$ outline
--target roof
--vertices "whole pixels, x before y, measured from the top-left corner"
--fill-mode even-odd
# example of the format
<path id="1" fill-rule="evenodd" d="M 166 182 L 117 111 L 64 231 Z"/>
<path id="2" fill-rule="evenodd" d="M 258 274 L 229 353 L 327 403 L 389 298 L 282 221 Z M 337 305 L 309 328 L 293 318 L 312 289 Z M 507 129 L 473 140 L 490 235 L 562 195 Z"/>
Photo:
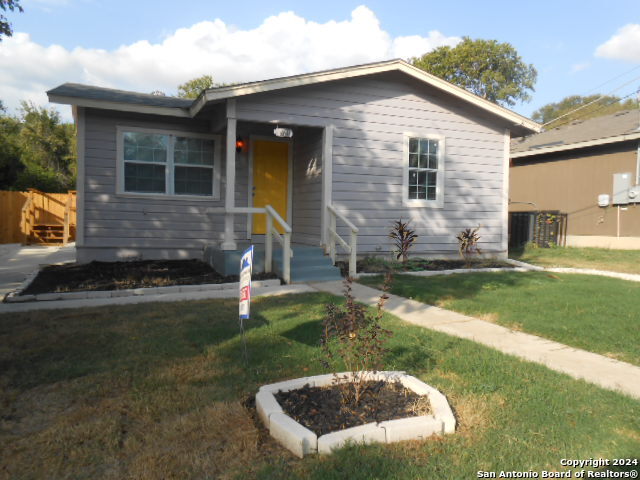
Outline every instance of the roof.
<path id="1" fill-rule="evenodd" d="M 76 84 L 64 84 L 47 92 L 50 101 L 67 104 L 130 111 L 143 111 L 147 113 L 174 114 L 181 116 L 195 117 L 207 104 L 248 95 L 308 85 L 393 71 L 399 71 L 440 90 L 489 112 L 504 120 L 520 135 L 540 131 L 542 127 L 536 122 L 498 105 L 426 72 L 400 59 L 391 60 L 265 80 L 209 89 L 202 92 L 196 100 L 183 99 L 122 91 Z"/>
<path id="2" fill-rule="evenodd" d="M 640 139 L 640 112 L 636 110 L 626 110 L 599 117 L 573 122 L 568 125 L 556 128 L 511 142 L 511 158 L 517 158 L 574 149 L 638 139 Z"/>
<path id="3" fill-rule="evenodd" d="M 127 91 L 73 83 L 65 83 L 46 92 L 51 102 L 91 107 L 112 109 L 128 111 L 141 111 L 145 113 L 152 113 L 182 116 L 189 116 L 188 108 L 193 104 L 193 99 L 188 99 Z"/>

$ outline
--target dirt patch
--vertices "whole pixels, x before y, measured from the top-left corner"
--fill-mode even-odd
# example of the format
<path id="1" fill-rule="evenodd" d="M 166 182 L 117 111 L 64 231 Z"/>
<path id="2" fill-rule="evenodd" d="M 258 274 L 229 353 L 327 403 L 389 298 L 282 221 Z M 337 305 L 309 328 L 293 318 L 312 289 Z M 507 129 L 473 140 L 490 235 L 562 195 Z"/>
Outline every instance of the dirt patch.
<path id="1" fill-rule="evenodd" d="M 501 260 L 486 259 L 479 259 L 470 261 L 458 260 L 439 260 L 417 259 L 411 259 L 404 264 L 399 262 L 370 257 L 362 259 L 357 261 L 357 273 L 378 273 L 382 274 L 391 271 L 399 273 L 403 272 L 420 271 L 438 271 L 460 269 L 499 268 L 514 268 L 513 265 Z M 348 262 L 343 261 L 339 261 L 335 263 L 341 270 L 342 276 L 347 276 L 348 272 Z"/>
<path id="2" fill-rule="evenodd" d="M 209 264 L 198 260 L 147 260 L 145 261 L 110 262 L 93 262 L 86 264 L 69 264 L 48 266 L 42 269 L 28 288 L 23 291 L 21 295 L 32 294 L 103 290 L 101 291 L 180 285 L 193 285 L 238 282 L 238 275 L 224 276 L 215 271 Z M 261 280 L 279 278 L 274 274 L 257 273 L 253 275 L 253 280 Z"/>
<path id="3" fill-rule="evenodd" d="M 357 405 L 345 405 L 342 400 L 340 387 L 335 385 L 323 387 L 305 387 L 287 392 L 278 392 L 275 397 L 285 412 L 294 419 L 319 436 L 329 433 L 361 425 L 428 414 L 430 409 L 427 397 L 421 396 L 406 388 L 398 382 L 390 383 L 382 381 L 368 381 L 366 385 L 366 391 Z"/>

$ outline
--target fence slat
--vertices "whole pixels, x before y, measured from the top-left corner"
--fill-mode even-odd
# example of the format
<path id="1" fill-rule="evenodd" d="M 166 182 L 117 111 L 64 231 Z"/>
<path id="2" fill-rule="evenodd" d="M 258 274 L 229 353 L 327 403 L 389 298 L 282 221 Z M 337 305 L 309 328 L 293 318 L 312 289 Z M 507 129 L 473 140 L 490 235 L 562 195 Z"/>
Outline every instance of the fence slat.
<path id="1" fill-rule="evenodd" d="M 22 232 L 20 223 L 21 219 L 21 210 L 28 196 L 28 192 L 4 191 L 0 191 L 0 243 L 21 243 L 25 232 Z M 63 225 L 67 199 L 69 194 L 65 193 L 46 193 L 34 191 L 35 217 L 35 223 L 40 224 Z M 72 208 L 70 214 L 70 224 L 76 226 L 76 217 L 75 204 L 76 198 L 74 194 L 70 193 L 72 196 Z"/>

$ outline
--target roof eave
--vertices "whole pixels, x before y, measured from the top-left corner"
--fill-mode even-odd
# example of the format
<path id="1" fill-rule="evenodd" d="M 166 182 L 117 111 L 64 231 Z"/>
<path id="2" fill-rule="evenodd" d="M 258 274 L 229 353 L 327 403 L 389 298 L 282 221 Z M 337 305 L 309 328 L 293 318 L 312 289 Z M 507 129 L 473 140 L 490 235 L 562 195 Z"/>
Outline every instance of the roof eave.
<path id="1" fill-rule="evenodd" d="M 409 75 L 492 113 L 530 133 L 538 133 L 542 130 L 542 126 L 536 122 L 498 105 L 493 103 L 409 64 L 401 60 L 392 60 L 384 62 L 300 75 L 207 90 L 202 93 L 190 108 L 191 115 L 195 116 L 207 103 L 236 97 L 277 90 L 338 80 L 391 71 L 400 71 Z"/>
<path id="2" fill-rule="evenodd" d="M 189 109 L 177 107 L 166 107 L 120 102 L 97 100 L 52 94 L 47 92 L 48 100 L 53 103 L 64 104 L 82 107 L 123 111 L 159 115 L 191 118 Z"/>

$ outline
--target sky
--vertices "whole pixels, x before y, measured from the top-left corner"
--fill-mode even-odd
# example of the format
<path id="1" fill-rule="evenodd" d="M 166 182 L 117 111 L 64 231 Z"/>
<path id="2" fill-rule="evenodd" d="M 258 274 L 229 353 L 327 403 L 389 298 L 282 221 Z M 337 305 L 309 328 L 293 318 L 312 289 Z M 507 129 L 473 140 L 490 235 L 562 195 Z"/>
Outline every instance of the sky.
<path id="1" fill-rule="evenodd" d="M 523 61 L 537 68 L 538 78 L 532 100 L 512 107 L 516 112 L 529 117 L 536 109 L 570 95 L 602 93 L 635 98 L 640 86 L 640 4 L 638 0 L 540 0 L 536 2 L 400 0 L 245 1 L 187 0 L 181 2 L 157 0 L 20 0 L 25 13 L 6 12 L 15 34 L 0 41 L 0 101 L 15 115 L 22 100 L 57 109 L 65 120 L 71 120 L 70 107 L 48 104 L 45 91 L 67 81 L 148 93 L 158 90 L 174 96 L 180 83 L 204 74 L 212 74 L 216 82 L 236 82 L 251 81 L 396 58 L 409 59 L 443 45 L 455 46 L 464 36 L 508 42 L 515 47 Z"/>

